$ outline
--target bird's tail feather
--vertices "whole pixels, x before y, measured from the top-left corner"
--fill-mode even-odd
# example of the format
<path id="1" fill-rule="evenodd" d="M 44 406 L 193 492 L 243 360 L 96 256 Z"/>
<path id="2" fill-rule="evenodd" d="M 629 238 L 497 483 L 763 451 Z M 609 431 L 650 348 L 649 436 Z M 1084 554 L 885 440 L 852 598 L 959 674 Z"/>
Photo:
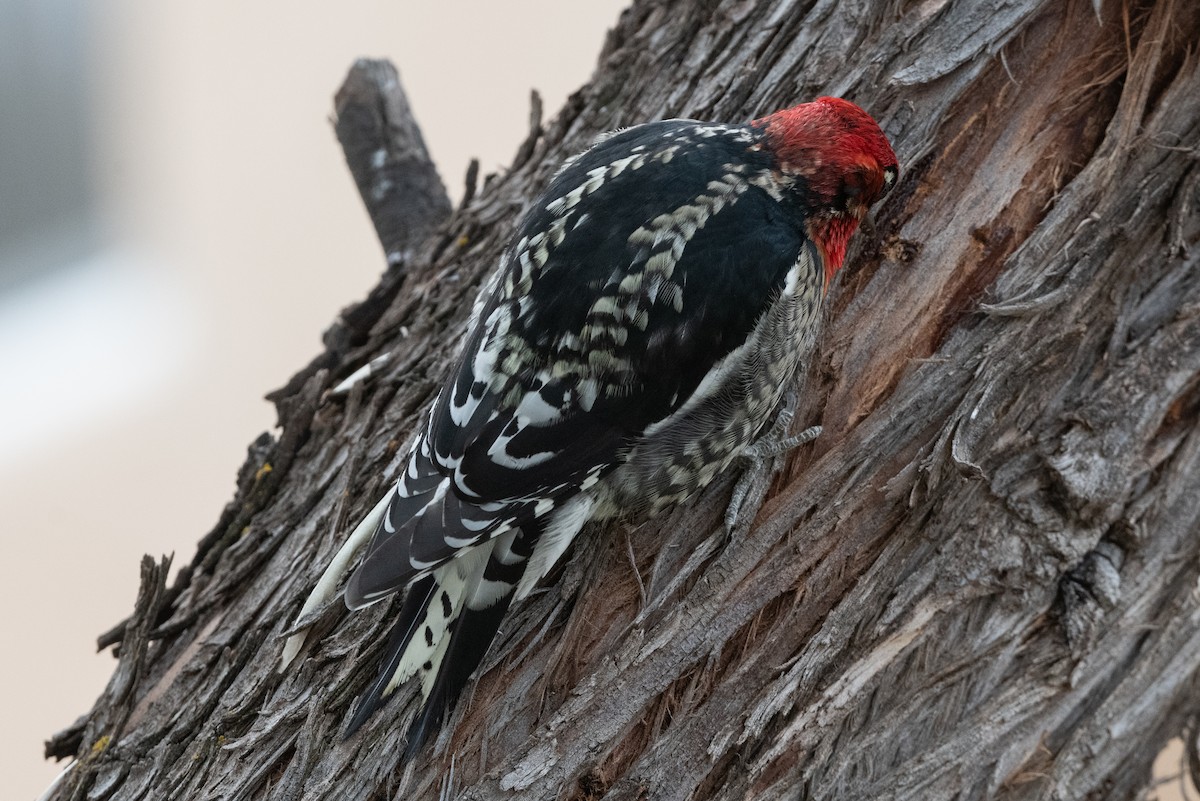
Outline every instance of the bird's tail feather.
<path id="1" fill-rule="evenodd" d="M 428 686 L 422 708 L 409 729 L 404 757 L 405 761 L 411 760 L 450 714 L 473 672 L 477 669 L 487 652 L 513 597 L 511 591 L 493 605 L 482 609 L 466 608 L 453 622 L 447 637 L 447 645 L 435 670 L 433 681 Z"/>
<path id="2" fill-rule="evenodd" d="M 432 575 L 422 579 L 409 588 L 398 619 L 390 634 L 382 670 L 360 702 L 343 736 L 347 738 L 359 729 L 375 710 L 379 708 L 390 694 L 390 685 L 417 630 L 425 617 L 436 590 L 436 581 Z"/>
<path id="3" fill-rule="evenodd" d="M 399 619 L 391 634 L 382 671 L 357 708 L 345 736 L 349 736 L 386 701 L 396 687 L 415 675 L 420 677 L 424 702 L 409 731 L 404 761 L 411 759 L 452 711 L 469 678 L 483 660 L 513 598 L 538 530 L 535 526 L 509 532 L 450 561 L 409 588 Z"/>

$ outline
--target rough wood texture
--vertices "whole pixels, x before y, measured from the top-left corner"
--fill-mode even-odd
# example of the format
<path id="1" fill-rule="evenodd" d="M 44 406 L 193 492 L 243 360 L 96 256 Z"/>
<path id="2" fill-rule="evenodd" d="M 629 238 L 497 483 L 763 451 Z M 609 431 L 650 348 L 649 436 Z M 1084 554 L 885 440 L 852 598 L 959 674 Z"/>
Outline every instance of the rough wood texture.
<path id="1" fill-rule="evenodd" d="M 608 37 L 595 77 L 545 126 L 536 112 L 516 169 L 494 180 L 417 244 L 382 289 L 336 324 L 326 353 L 275 395 L 284 434 L 253 444 L 235 498 L 174 587 L 164 587 L 165 568 L 147 560 L 135 615 L 112 638 L 125 637 L 115 678 L 92 712 L 50 746 L 82 757 L 55 798 L 579 798 L 583 799 L 1134 798 L 1148 783 L 1151 758 L 1200 711 L 1200 432 L 1200 59 L 1200 5 L 1182 0 L 1117 4 L 1019 0 L 987 8 L 959 3 L 638 0 Z M 406 771 L 396 768 L 412 690 L 343 744 L 338 732 L 375 669 L 390 614 L 386 604 L 352 615 L 331 606 L 296 669 L 281 677 L 273 672 L 288 624 L 350 526 L 371 507 L 399 466 L 398 453 L 451 358 L 473 296 L 520 212 L 564 158 L 602 130 L 668 115 L 742 120 L 824 93 L 851 96 L 879 117 L 901 158 L 903 180 L 878 213 L 879 241 L 861 241 L 830 295 L 831 317 L 796 413 L 796 426 L 824 425 L 823 437 L 779 464 L 754 525 L 727 541 L 720 529 L 729 478 L 662 520 L 593 527 L 546 589 L 515 609 L 472 694 L 437 743 Z M 392 356 L 376 378 L 338 399 L 326 391 L 352 371 L 387 351 Z"/>

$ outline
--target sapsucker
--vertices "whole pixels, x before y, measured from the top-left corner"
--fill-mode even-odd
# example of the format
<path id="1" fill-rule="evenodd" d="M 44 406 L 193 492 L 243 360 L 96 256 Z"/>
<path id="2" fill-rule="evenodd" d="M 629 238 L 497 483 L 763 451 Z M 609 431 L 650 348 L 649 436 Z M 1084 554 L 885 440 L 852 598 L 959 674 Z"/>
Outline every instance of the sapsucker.
<path id="1" fill-rule="evenodd" d="M 822 299 L 859 221 L 898 178 L 896 155 L 875 121 L 857 105 L 826 96 L 742 125 L 673 119 L 632 127 L 606 136 L 566 164 L 524 215 L 475 307 L 461 355 L 427 415 L 395 486 L 357 528 L 304 607 L 309 613 L 333 595 L 354 554 L 369 537 L 364 557 L 344 588 L 346 604 L 355 610 L 403 590 L 407 592 L 379 677 L 359 703 L 348 730 L 351 734 L 404 680 L 419 678 L 425 701 L 408 734 L 409 756 L 436 730 L 485 654 L 511 601 L 525 597 L 556 562 L 587 520 L 630 511 L 652 514 L 704 487 L 760 435 L 815 338 Z M 294 659 L 304 641 L 302 631 L 285 645 L 284 664 Z"/>

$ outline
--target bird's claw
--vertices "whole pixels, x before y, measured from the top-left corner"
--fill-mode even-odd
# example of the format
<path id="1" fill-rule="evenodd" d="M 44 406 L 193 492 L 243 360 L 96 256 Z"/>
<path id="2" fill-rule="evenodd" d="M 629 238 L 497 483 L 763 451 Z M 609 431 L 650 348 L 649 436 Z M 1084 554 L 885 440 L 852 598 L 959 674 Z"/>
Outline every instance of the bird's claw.
<path id="1" fill-rule="evenodd" d="M 733 489 L 724 520 L 727 535 L 731 538 L 738 529 L 749 521 L 744 514 L 747 509 L 745 501 L 753 492 L 759 495 L 764 494 L 771 479 L 770 472 L 762 469 L 769 460 L 816 439 L 822 432 L 821 426 L 812 426 L 795 435 L 779 438 L 769 435 L 746 447 L 739 456 L 747 464 Z M 786 418 L 789 423 L 792 416 L 790 409 L 784 409 L 775 428 L 786 430 L 786 423 L 779 425 Z"/>
<path id="2" fill-rule="evenodd" d="M 812 426 L 797 434 L 777 439 L 764 438 L 748 446 L 743 450 L 742 455 L 753 461 L 761 461 L 781 455 L 799 446 L 815 440 L 822 433 L 822 426 Z"/>

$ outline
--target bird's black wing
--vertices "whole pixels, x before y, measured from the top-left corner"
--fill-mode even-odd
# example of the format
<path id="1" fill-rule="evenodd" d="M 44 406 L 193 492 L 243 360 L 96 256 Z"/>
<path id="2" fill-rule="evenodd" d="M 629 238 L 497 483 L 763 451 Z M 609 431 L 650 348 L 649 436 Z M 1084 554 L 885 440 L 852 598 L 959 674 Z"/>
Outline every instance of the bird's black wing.
<path id="1" fill-rule="evenodd" d="M 790 219 L 757 177 L 772 169 L 753 128 L 673 120 L 630 128 L 603 141 L 567 165 L 523 219 L 478 310 L 458 365 L 437 399 L 362 564 L 348 586 L 347 601 L 355 608 L 391 593 L 454 556 L 457 551 L 507 531 L 520 520 L 539 518 L 619 464 L 645 430 L 678 410 L 720 361 L 743 342 L 780 288 L 806 242 L 802 219 Z"/>

